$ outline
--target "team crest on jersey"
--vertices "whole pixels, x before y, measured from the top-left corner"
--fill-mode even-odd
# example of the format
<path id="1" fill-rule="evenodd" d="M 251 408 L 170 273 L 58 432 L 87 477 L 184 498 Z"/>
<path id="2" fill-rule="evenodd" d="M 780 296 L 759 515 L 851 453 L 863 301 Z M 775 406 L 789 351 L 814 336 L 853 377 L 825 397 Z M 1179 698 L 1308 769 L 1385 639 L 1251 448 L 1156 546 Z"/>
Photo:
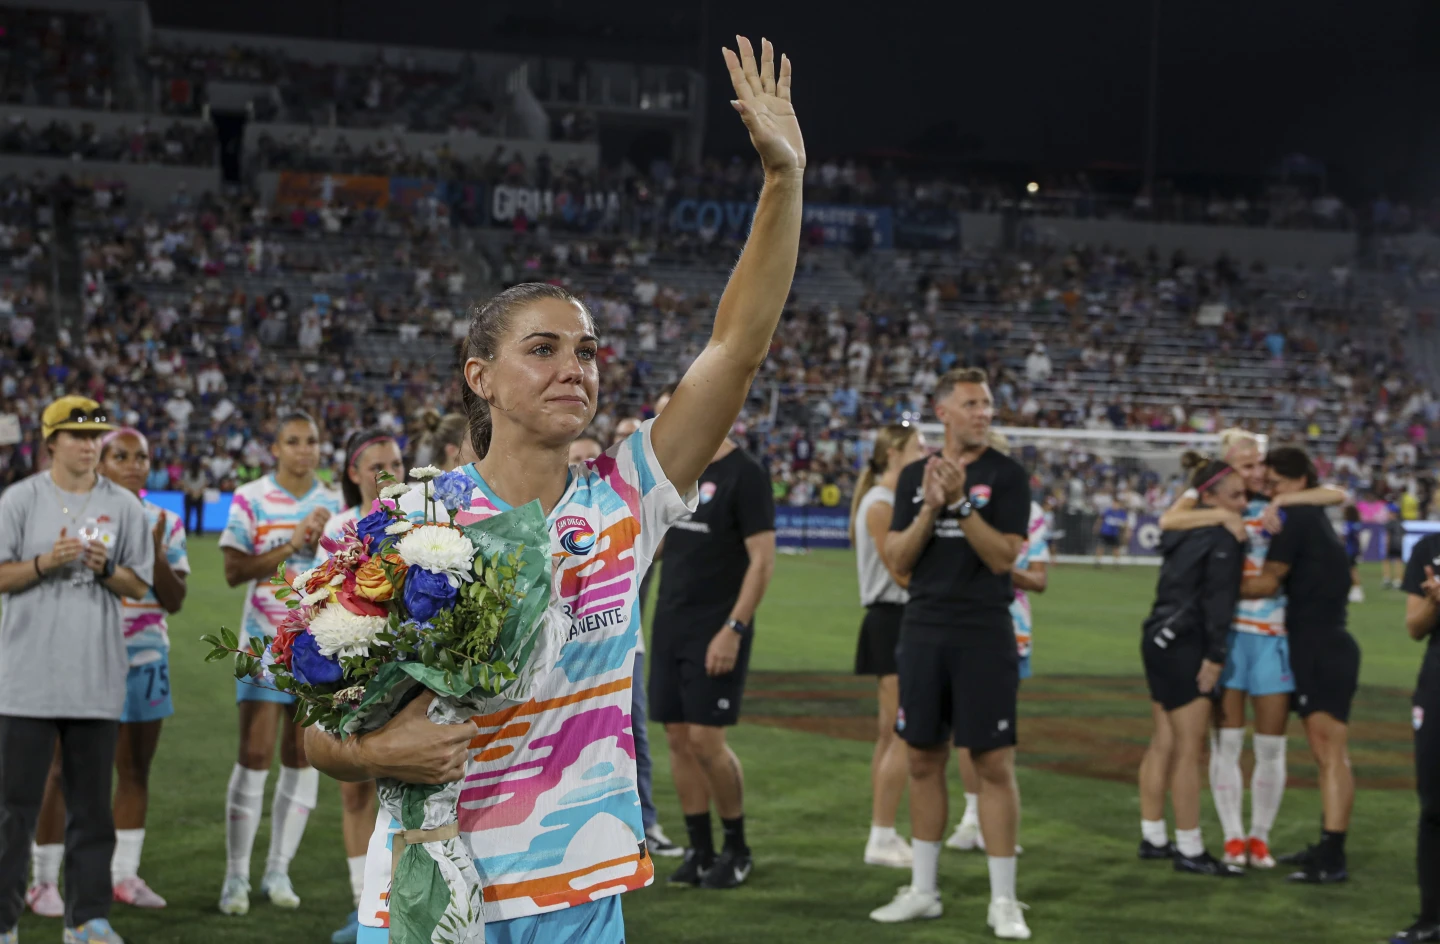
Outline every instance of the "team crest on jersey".
<path id="1" fill-rule="evenodd" d="M 1424 708 L 1420 706 L 1412 706 L 1412 723 L 1414 730 L 1418 731 L 1422 728 L 1424 719 Z"/>
<path id="2" fill-rule="evenodd" d="M 702 482 L 699 488 L 699 502 L 703 504 L 707 503 L 714 498 L 717 491 L 717 484 L 713 482 Z"/>
<path id="3" fill-rule="evenodd" d="M 984 508 L 989 503 L 992 492 L 990 485 L 979 484 L 972 487 L 969 493 L 969 499 L 976 509 Z"/>
<path id="4" fill-rule="evenodd" d="M 560 518 L 556 525 L 557 534 L 562 548 L 571 555 L 582 556 L 587 554 L 595 547 L 596 535 L 590 523 L 581 516 L 567 516 Z"/>

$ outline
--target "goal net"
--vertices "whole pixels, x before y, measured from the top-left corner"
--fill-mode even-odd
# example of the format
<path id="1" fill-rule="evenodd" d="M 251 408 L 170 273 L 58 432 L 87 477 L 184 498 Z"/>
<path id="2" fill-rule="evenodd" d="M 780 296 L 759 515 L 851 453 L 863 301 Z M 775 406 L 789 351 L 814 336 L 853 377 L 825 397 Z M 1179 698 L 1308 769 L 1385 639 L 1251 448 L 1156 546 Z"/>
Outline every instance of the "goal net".
<path id="1" fill-rule="evenodd" d="M 1025 466 L 1031 477 L 1032 497 L 1047 514 L 1052 558 L 1061 563 L 1094 561 L 1098 555 L 1105 564 L 1158 563 L 1159 517 L 1184 488 L 1180 457 L 1189 449 L 1211 454 L 1218 452 L 1219 435 L 1205 433 L 1011 427 L 994 428 L 1007 439 L 1010 455 Z M 935 422 L 919 426 L 933 449 L 943 442 L 943 427 Z"/>

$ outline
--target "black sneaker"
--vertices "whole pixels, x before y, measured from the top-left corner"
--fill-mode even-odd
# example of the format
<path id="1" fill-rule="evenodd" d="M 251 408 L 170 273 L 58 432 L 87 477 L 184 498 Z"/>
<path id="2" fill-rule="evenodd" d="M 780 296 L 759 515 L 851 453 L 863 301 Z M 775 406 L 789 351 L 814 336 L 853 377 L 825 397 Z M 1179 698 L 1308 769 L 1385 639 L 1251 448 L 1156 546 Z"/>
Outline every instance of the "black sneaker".
<path id="1" fill-rule="evenodd" d="M 1139 844 L 1138 857 L 1143 860 L 1152 860 L 1173 859 L 1177 853 L 1173 842 L 1168 842 L 1163 845 L 1155 845 L 1143 838 Z"/>
<path id="2" fill-rule="evenodd" d="M 1348 881 L 1348 870 L 1346 864 L 1343 860 L 1338 863 L 1321 863 L 1318 857 L 1307 862 L 1303 869 L 1287 875 L 1286 881 L 1293 883 L 1316 884 L 1334 884 Z"/>
<path id="3" fill-rule="evenodd" d="M 753 867 L 753 860 L 748 850 L 742 851 L 727 848 L 723 850 L 699 883 L 701 888 L 714 890 L 736 888 L 745 882 L 750 875 Z"/>
<path id="4" fill-rule="evenodd" d="M 646 845 L 652 856 L 667 857 L 681 857 L 684 853 L 684 849 L 672 842 L 657 823 L 646 830 Z"/>
<path id="5" fill-rule="evenodd" d="M 1223 878 L 1244 877 L 1245 871 L 1239 867 L 1226 864 L 1214 858 L 1207 850 L 1197 856 L 1191 857 L 1184 856 L 1177 851 L 1174 857 L 1174 871 Z"/>
<path id="6" fill-rule="evenodd" d="M 667 879 L 667 884 L 675 886 L 686 886 L 699 887 L 715 860 L 712 854 L 703 856 L 694 849 L 688 847 L 684 852 L 684 860 L 681 864 Z"/>
<path id="7" fill-rule="evenodd" d="M 1312 844 L 1297 852 L 1279 856 L 1276 860 L 1279 864 L 1304 866 L 1308 866 L 1317 856 L 1319 848 L 1318 844 Z"/>
<path id="8" fill-rule="evenodd" d="M 1390 938 L 1390 944 L 1433 944 L 1440 941 L 1440 922 L 1422 922 L 1418 921 L 1405 930 L 1398 932 Z"/>

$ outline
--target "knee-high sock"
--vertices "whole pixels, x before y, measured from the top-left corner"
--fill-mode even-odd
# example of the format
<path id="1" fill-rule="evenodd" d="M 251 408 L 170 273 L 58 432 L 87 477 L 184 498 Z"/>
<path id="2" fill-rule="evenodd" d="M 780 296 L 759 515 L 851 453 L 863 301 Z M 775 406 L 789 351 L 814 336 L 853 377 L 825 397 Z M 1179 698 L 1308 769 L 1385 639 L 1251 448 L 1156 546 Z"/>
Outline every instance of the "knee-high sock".
<path id="1" fill-rule="evenodd" d="M 298 849 L 310 814 L 316 804 L 318 796 L 318 772 L 313 768 L 291 768 L 282 766 L 272 803 L 271 824 L 271 839 L 265 872 L 288 873 L 288 868 Z"/>
<path id="2" fill-rule="evenodd" d="M 1282 801 L 1287 778 L 1286 750 L 1287 740 L 1284 735 L 1263 735 L 1257 733 L 1254 737 L 1255 766 L 1251 782 L 1252 824 L 1250 835 L 1268 843 L 1269 834 L 1277 816 Z"/>
<path id="3" fill-rule="evenodd" d="M 32 844 L 32 865 L 34 872 L 34 884 L 39 885 L 48 884 L 53 885 L 58 884 L 60 872 L 64 854 L 64 842 L 53 844 Z"/>
<path id="4" fill-rule="evenodd" d="M 1240 762 L 1245 732 L 1243 728 L 1222 728 L 1212 739 L 1210 769 L 1210 780 L 1215 807 L 1227 841 L 1244 838 L 1243 809 L 1243 781 Z"/>
<path id="5" fill-rule="evenodd" d="M 227 825 L 226 836 L 227 858 L 227 878 L 237 876 L 249 881 L 251 854 L 263 808 L 264 786 L 270 772 L 249 769 L 236 764 L 227 788 Z"/>

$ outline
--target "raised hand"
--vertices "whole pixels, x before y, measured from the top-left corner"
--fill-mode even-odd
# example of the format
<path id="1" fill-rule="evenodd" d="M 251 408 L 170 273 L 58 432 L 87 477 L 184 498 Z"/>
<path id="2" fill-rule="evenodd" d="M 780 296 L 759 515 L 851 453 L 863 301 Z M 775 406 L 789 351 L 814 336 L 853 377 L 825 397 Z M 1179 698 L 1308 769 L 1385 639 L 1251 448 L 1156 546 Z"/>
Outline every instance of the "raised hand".
<path id="1" fill-rule="evenodd" d="M 942 457 L 935 461 L 936 478 L 944 494 L 944 503 L 946 507 L 953 505 L 963 497 L 966 480 L 965 464 L 961 462 L 957 463 Z"/>
<path id="2" fill-rule="evenodd" d="M 746 37 L 736 35 L 739 54 L 727 48 L 721 49 L 737 97 L 731 104 L 742 118 L 766 173 L 802 172 L 807 163 L 803 140 L 791 99 L 791 66 L 787 56 L 781 56 L 778 81 L 775 72 L 774 51 L 771 43 L 763 37 L 761 59 L 757 66 L 752 45 Z"/>
<path id="3" fill-rule="evenodd" d="M 931 457 L 924 467 L 922 480 L 921 491 L 924 506 L 934 511 L 938 511 L 946 506 L 945 490 L 938 476 L 939 457 Z"/>

